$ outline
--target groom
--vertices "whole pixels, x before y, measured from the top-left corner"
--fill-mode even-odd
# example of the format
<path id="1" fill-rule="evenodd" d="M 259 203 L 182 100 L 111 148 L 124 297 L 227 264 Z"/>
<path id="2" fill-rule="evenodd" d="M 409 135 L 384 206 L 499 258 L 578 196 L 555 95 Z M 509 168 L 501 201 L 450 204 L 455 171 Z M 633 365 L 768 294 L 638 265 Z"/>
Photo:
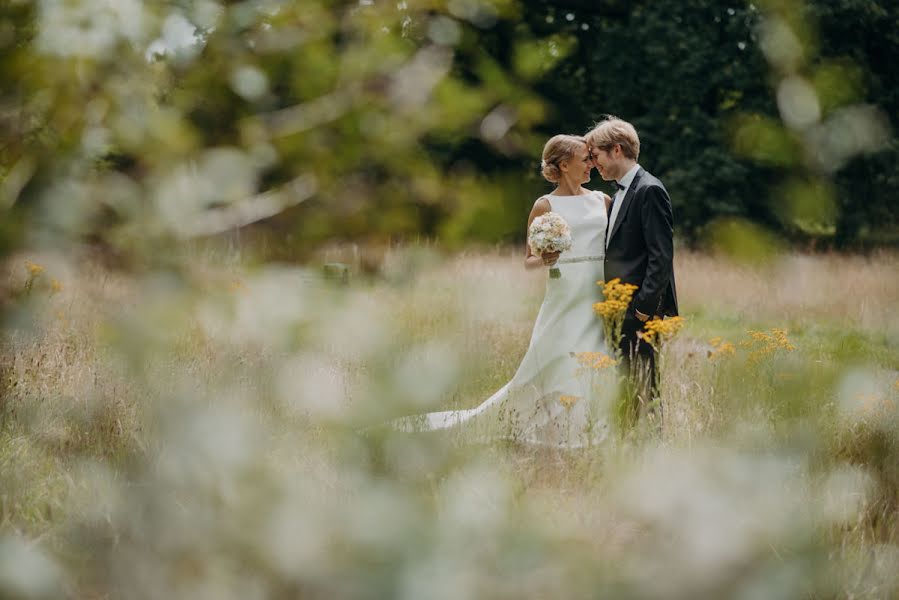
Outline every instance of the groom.
<path id="1" fill-rule="evenodd" d="M 636 416 L 644 409 L 661 419 L 654 349 L 638 337 L 646 321 L 655 317 L 678 315 L 673 268 L 673 216 L 670 198 L 663 184 L 638 164 L 640 142 L 635 128 L 629 123 L 613 116 L 606 116 L 585 136 L 592 159 L 603 180 L 616 182 L 617 190 L 610 208 L 606 237 L 604 269 L 605 281 L 620 278 L 621 282 L 639 286 L 625 315 L 620 345 L 623 367 L 632 378 L 635 391 L 632 408 Z"/>

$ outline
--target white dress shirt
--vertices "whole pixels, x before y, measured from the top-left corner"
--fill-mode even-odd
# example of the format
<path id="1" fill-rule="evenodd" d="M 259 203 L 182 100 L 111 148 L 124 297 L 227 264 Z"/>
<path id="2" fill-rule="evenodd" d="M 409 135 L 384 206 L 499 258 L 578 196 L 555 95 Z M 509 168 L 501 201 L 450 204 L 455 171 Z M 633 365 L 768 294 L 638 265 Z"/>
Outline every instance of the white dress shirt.
<path id="1" fill-rule="evenodd" d="M 630 170 L 617 182 L 624 188 L 618 189 L 614 197 L 611 214 L 608 222 L 606 236 L 606 246 L 607 248 L 615 222 L 619 212 L 621 204 L 636 174 L 640 167 L 640 164 L 634 164 Z"/>

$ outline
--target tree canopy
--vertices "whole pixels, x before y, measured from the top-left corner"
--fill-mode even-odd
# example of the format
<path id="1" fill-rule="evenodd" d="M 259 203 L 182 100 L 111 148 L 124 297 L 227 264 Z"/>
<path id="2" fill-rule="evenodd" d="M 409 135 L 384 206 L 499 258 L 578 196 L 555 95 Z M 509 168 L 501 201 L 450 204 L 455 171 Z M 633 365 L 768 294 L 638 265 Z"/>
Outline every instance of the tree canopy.
<path id="1" fill-rule="evenodd" d="M 276 232 L 288 253 L 299 258 L 328 240 L 436 237 L 450 243 L 521 240 L 528 207 L 548 187 L 536 174 L 543 140 L 558 132 L 581 133 L 604 112 L 633 121 L 642 137 L 641 163 L 665 182 L 674 200 L 678 233 L 688 241 L 704 240 L 718 226 L 736 221 L 759 225 L 784 238 L 844 246 L 895 242 L 899 237 L 895 204 L 899 156 L 893 122 L 899 111 L 899 88 L 893 64 L 899 56 L 899 8 L 886 1 L 747 2 L 659 0 L 653 2 L 513 0 L 432 2 L 325 1 L 221 3 L 203 0 L 149 6 L 135 0 L 116 3 L 7 2 L 0 10 L 0 72 L 9 84 L 0 93 L 0 200 L 7 214 L 0 237 L 6 251 L 38 239 L 99 241 L 127 254 L 165 247 L 173 240 L 211 235 L 252 224 Z"/>

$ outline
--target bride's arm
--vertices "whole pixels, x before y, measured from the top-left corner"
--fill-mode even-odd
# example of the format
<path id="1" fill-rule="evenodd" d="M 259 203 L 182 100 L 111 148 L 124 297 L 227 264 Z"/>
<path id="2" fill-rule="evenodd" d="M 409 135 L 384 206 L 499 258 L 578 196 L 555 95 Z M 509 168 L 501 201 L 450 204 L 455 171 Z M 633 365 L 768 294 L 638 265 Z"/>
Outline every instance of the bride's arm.
<path id="1" fill-rule="evenodd" d="M 611 207 L 613 201 L 611 197 L 608 195 L 604 193 L 600 192 L 602 195 L 604 199 L 607 213 L 608 213 Z"/>
<path id="2" fill-rule="evenodd" d="M 526 249 L 525 268 L 529 270 L 546 266 L 552 266 L 558 260 L 560 253 L 548 253 L 538 256 L 532 253 L 526 236 Z M 535 202 L 530 214 L 527 223 L 527 232 L 531 224 L 536 217 L 551 211 L 551 205 L 547 199 L 542 197 Z"/>

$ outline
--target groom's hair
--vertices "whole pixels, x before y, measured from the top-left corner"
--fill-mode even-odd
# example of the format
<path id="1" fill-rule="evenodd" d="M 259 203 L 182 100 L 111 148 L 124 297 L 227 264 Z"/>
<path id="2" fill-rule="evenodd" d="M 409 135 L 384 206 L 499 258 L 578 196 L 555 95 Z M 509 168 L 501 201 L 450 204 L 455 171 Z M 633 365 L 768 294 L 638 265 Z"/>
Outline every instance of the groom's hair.
<path id="1" fill-rule="evenodd" d="M 607 151 L 612 148 L 615 144 L 619 144 L 625 156 L 634 160 L 639 159 L 640 143 L 638 135 L 632 124 L 612 115 L 604 115 L 585 136 L 588 144 Z"/>

